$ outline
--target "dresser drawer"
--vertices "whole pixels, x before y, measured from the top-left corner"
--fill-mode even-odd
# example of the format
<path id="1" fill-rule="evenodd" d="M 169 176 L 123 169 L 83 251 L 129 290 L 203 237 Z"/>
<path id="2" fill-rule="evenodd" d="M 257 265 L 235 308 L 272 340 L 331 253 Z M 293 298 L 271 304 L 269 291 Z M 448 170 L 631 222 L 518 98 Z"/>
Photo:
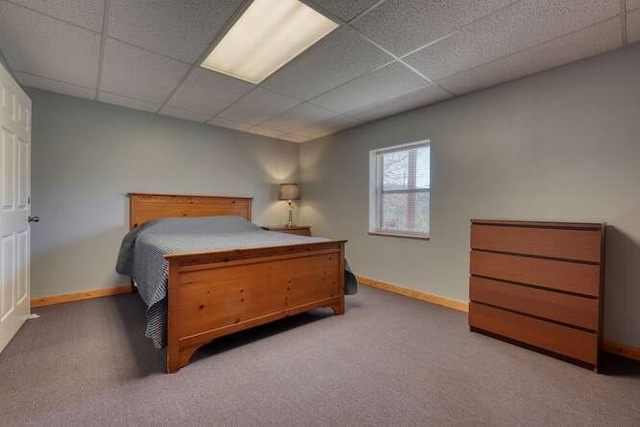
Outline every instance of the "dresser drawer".
<path id="1" fill-rule="evenodd" d="M 469 323 L 471 328 L 482 330 L 507 338 L 543 349 L 591 364 L 596 365 L 598 353 L 598 341 L 597 334 L 580 330 L 533 318 L 477 303 L 470 302 Z"/>
<path id="2" fill-rule="evenodd" d="M 575 326 L 595 331 L 599 328 L 598 321 L 599 303 L 597 299 L 566 294 L 478 277 L 470 276 L 470 301 L 487 304 Z"/>
<path id="3" fill-rule="evenodd" d="M 598 265 L 511 255 L 472 250 L 471 254 L 470 273 L 478 276 L 538 286 L 546 288 L 597 297 L 600 291 L 600 266 Z"/>
<path id="4" fill-rule="evenodd" d="M 597 230 L 587 230 L 544 228 L 473 224 L 471 228 L 471 248 L 492 251 L 497 251 L 518 254 L 592 262 L 599 263 L 601 255 L 601 232 Z"/>

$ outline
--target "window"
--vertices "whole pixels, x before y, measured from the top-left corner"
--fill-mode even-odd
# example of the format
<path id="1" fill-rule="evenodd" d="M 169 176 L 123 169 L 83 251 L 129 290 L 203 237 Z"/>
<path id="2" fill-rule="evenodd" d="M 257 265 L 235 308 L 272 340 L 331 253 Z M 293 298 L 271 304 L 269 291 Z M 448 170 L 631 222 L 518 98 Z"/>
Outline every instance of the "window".
<path id="1" fill-rule="evenodd" d="M 370 151 L 370 210 L 369 232 L 377 234 L 385 234 L 412 237 L 428 237 L 430 230 L 429 212 L 430 208 L 430 144 L 428 140 L 415 143 L 406 144 Z"/>

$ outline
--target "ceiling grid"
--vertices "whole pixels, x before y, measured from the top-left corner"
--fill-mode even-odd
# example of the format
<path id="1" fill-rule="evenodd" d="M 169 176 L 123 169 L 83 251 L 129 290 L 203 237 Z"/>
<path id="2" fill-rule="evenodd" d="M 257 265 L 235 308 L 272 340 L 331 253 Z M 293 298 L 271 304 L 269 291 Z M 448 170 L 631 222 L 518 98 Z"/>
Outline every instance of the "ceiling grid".
<path id="1" fill-rule="evenodd" d="M 106 41 L 107 27 L 108 19 L 104 18 L 108 16 L 109 10 L 110 0 L 104 0 L 102 27 L 100 46 L 100 53 L 99 58 L 98 73 L 96 83 L 96 87 L 94 100 L 98 100 L 100 89 L 103 71 L 104 61 L 104 55 Z"/>
<path id="2" fill-rule="evenodd" d="M 300 143 L 364 123 L 437 102 L 553 68 L 640 41 L 640 0 L 343 0 L 302 0 L 340 25 L 337 29 L 256 86 L 198 66 L 247 7 L 252 0 L 193 0 L 185 3 L 160 0 L 69 0 L 60 3 L 40 0 L 0 0 L 0 49 L 18 80 L 24 85 L 155 113 Z"/>

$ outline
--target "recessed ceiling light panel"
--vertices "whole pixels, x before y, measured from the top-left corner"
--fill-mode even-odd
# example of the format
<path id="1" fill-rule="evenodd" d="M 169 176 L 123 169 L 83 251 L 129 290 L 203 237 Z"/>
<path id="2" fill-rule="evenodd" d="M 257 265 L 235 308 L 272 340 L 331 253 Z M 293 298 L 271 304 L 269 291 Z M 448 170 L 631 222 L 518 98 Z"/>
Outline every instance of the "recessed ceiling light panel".
<path id="1" fill-rule="evenodd" d="M 337 28 L 338 24 L 298 0 L 254 0 L 200 66 L 225 74 L 256 84 L 261 82 L 280 68 L 328 34 Z"/>

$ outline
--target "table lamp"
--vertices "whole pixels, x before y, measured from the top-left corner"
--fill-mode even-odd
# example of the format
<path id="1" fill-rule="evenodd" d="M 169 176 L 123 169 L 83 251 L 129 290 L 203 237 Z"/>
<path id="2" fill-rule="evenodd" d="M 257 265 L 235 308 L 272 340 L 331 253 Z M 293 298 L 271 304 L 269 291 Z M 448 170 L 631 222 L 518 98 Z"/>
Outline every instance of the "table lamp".
<path id="1" fill-rule="evenodd" d="M 292 200 L 300 200 L 300 189 L 298 183 L 286 183 L 284 184 L 280 184 L 279 189 L 279 200 L 287 200 L 288 204 L 288 221 L 285 225 L 285 227 L 295 227 L 295 224 L 293 222 L 293 213 Z"/>

